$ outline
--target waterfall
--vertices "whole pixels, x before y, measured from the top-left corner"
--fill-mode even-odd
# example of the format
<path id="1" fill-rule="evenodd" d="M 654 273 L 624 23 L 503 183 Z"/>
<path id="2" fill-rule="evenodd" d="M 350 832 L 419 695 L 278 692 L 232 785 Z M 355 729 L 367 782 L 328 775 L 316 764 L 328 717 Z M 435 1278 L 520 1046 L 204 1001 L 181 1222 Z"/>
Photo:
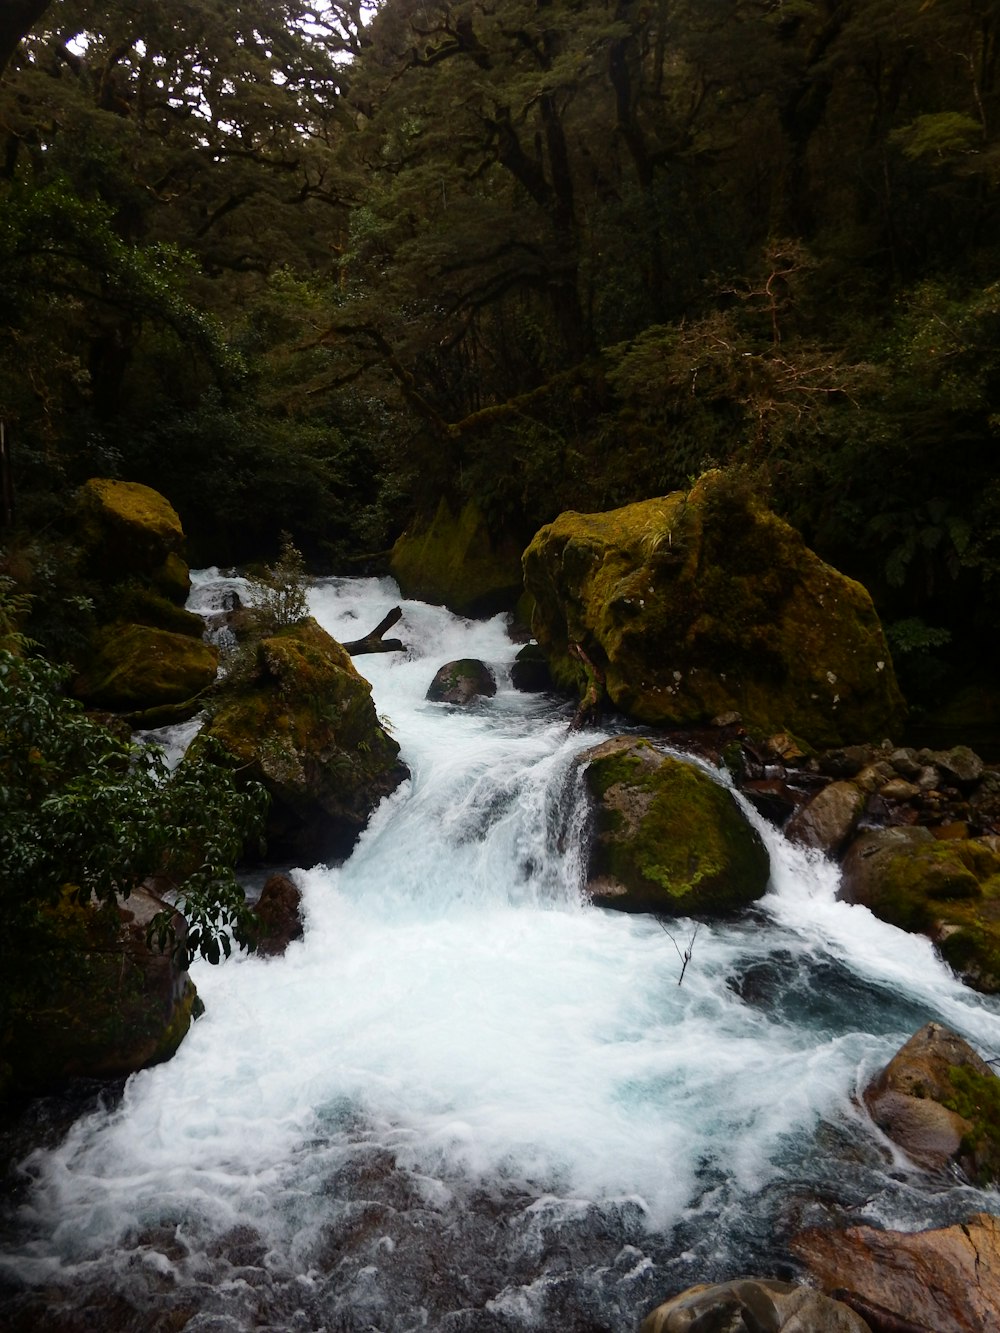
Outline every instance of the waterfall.
<path id="1" fill-rule="evenodd" d="M 358 659 L 413 776 L 379 808 L 346 864 L 295 869 L 304 900 L 305 936 L 280 959 L 238 958 L 192 971 L 207 1009 L 171 1062 L 131 1077 L 119 1101 L 79 1117 L 61 1142 L 30 1154 L 19 1199 L 4 1213 L 0 1276 L 15 1310 L 35 1289 L 64 1290 L 67 1305 L 105 1311 L 103 1328 L 144 1327 L 168 1311 L 175 1329 L 515 1330 L 554 1325 L 629 1330 L 656 1301 L 692 1282 L 781 1269 L 787 1232 L 834 1215 L 914 1228 L 1000 1207 L 997 1195 L 921 1175 L 892 1153 L 858 1104 L 857 1091 L 919 1025 L 937 1018 L 990 1052 L 1000 1050 L 999 1006 L 959 985 L 923 938 L 906 935 L 835 899 L 836 868 L 815 854 L 793 847 L 750 810 L 772 857 L 769 894 L 744 920 L 701 926 L 681 985 L 678 953 L 656 919 L 592 909 L 582 898 L 580 751 L 603 737 L 570 733 L 568 706 L 545 696 L 521 696 L 508 685 L 514 651 L 503 618 L 473 623 L 410 601 L 396 631 L 408 651 Z M 311 611 L 338 639 L 358 638 L 399 600 L 391 580 L 327 580 L 312 589 Z M 498 695 L 461 711 L 423 698 L 438 665 L 461 656 L 484 658 L 498 674 Z M 196 576 L 192 605 L 204 609 L 227 583 L 211 570 Z M 671 932 L 682 945 L 691 927 L 679 921 Z"/>

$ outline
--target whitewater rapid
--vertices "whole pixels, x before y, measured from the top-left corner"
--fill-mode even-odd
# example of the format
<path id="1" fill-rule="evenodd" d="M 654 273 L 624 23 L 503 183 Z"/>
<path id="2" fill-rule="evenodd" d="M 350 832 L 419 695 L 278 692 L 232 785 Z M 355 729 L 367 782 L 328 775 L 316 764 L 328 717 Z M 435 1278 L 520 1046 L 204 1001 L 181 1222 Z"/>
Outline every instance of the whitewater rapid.
<path id="1" fill-rule="evenodd" d="M 858 1089 L 919 1025 L 944 1020 L 990 1054 L 1000 1050 L 999 1006 L 959 985 L 928 944 L 835 899 L 836 868 L 789 843 L 750 810 L 772 856 L 769 894 L 745 921 L 700 926 L 681 986 L 679 951 L 655 919 L 596 910 L 584 902 L 579 754 L 603 734 L 569 732 L 566 704 L 512 690 L 508 670 L 515 652 L 503 617 L 476 623 L 409 601 L 396 633 L 408 650 L 357 659 L 412 777 L 380 807 L 345 865 L 295 868 L 304 901 L 305 934 L 281 959 L 240 958 L 191 970 L 207 1009 L 171 1062 L 131 1077 L 119 1104 L 78 1119 L 60 1145 L 35 1152 L 26 1163 L 30 1183 L 0 1253 L 0 1272 L 27 1284 L 125 1280 L 136 1308 L 155 1308 L 165 1288 L 198 1292 L 195 1308 L 240 1327 L 516 1329 L 538 1325 L 555 1299 L 582 1303 L 603 1328 L 631 1328 L 643 1310 L 683 1284 L 781 1258 L 775 1231 L 793 1214 L 812 1218 L 821 1192 L 855 1218 L 912 1227 L 1000 1206 L 998 1196 L 923 1177 L 894 1155 L 857 1103 Z M 400 600 L 391 580 L 323 580 L 311 590 L 310 611 L 336 638 L 358 638 Z M 464 711 L 424 700 L 437 666 L 460 657 L 483 658 L 497 673 L 498 694 Z M 454 1263 L 449 1297 L 416 1277 L 433 1233 L 434 1273 Z M 206 609 L 230 583 L 208 570 L 197 576 L 191 605 Z M 240 1228 L 259 1239 L 253 1264 L 236 1265 L 223 1238 Z M 690 922 L 670 927 L 681 950 L 692 938 Z M 243 1269 L 267 1275 L 265 1300 Z M 345 1217 L 369 1219 L 344 1242 Z"/>

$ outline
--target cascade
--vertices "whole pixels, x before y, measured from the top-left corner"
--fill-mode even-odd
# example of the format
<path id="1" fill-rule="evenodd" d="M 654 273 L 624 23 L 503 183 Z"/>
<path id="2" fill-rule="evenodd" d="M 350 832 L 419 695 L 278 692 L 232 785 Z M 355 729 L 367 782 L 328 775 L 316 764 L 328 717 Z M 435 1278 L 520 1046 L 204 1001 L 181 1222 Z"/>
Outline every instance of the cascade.
<path id="1" fill-rule="evenodd" d="M 397 633 L 408 651 L 358 659 L 413 776 L 379 808 L 346 864 L 294 869 L 304 897 L 306 935 L 280 959 L 241 958 L 192 970 L 207 1009 L 170 1063 L 144 1071 L 74 1120 L 66 1134 L 31 1151 L 0 1225 L 0 1314 L 14 1323 L 41 1290 L 54 1305 L 97 1312 L 104 1330 L 439 1330 L 632 1329 L 655 1302 L 693 1282 L 784 1271 L 783 1236 L 834 1216 L 914 1228 L 1000 1208 L 997 1195 L 922 1175 L 891 1154 L 855 1099 L 858 1090 L 918 1026 L 937 1018 L 988 1051 L 1000 1050 L 1000 1008 L 959 984 L 923 938 L 906 935 L 835 899 L 836 868 L 785 840 L 750 810 L 771 854 L 770 892 L 747 918 L 701 927 L 682 983 L 677 952 L 655 919 L 596 910 L 583 901 L 582 826 L 586 814 L 575 757 L 602 736 L 569 732 L 567 704 L 513 691 L 506 672 L 515 651 L 503 620 L 467 622 L 439 608 L 407 601 Z M 391 580 L 326 580 L 312 588 L 311 611 L 336 638 L 355 639 L 399 599 Z M 498 695 L 463 710 L 424 701 L 437 666 L 463 656 L 483 658 L 498 673 Z M 192 606 L 209 610 L 233 582 L 209 570 L 196 575 Z M 191 731 L 166 737 L 179 750 Z"/>

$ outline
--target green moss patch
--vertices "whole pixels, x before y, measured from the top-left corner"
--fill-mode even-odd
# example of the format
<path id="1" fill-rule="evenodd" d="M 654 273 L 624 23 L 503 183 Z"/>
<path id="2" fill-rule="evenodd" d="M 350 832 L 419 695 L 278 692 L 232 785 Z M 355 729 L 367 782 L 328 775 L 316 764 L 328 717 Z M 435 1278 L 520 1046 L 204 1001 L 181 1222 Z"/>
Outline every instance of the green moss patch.
<path id="1" fill-rule="evenodd" d="M 520 552 L 512 544 L 494 542 L 476 502 L 469 501 L 456 517 L 443 498 L 430 524 L 416 526 L 401 536 L 393 548 L 389 567 L 404 596 L 446 605 L 455 612 L 465 615 L 486 615 L 513 608 L 523 592 Z"/>
<path id="2" fill-rule="evenodd" d="M 94 636 L 92 656 L 74 682 L 74 693 L 90 706 L 132 712 L 188 701 L 212 684 L 215 679 L 219 656 L 215 648 L 189 635 L 137 624 L 106 626 Z"/>
<path id="3" fill-rule="evenodd" d="M 729 914 L 760 898 L 767 888 L 769 861 L 759 837 L 742 815 L 730 792 L 693 765 L 663 755 L 646 741 L 622 738 L 588 753 L 587 785 L 595 799 L 595 836 L 590 865 L 590 889 L 594 902 L 627 910 L 659 912 L 670 915 Z"/>
<path id="4" fill-rule="evenodd" d="M 953 1090 L 952 1095 L 943 1099 L 943 1104 L 969 1122 L 972 1127 L 962 1140 L 962 1158 L 971 1159 L 972 1169 L 969 1173 L 974 1182 L 982 1186 L 990 1186 L 1000 1178 L 1000 1078 L 991 1073 L 984 1074 L 965 1065 L 950 1068 L 949 1077 Z"/>

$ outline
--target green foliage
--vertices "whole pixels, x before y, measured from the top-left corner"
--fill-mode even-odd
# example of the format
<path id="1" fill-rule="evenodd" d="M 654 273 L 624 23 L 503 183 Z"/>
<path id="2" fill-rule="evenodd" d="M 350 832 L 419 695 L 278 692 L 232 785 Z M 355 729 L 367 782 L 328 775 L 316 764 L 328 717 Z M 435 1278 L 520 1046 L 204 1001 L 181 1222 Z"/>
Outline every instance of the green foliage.
<path id="1" fill-rule="evenodd" d="M 0 858 L 4 871 L 0 887 L 0 972 L 9 987 L 38 964 L 39 953 L 51 945 L 49 914 L 66 891 L 82 903 L 109 904 L 152 875 L 168 889 L 190 923 L 183 951 L 216 961 L 231 948 L 230 938 L 246 943 L 250 917 L 232 869 L 246 839 L 260 829 L 265 802 L 261 788 L 240 786 L 208 747 L 170 774 L 157 747 L 139 746 L 88 716 L 79 704 L 60 693 L 65 673 L 44 661 L 0 652 Z M 169 911 L 156 928 L 162 944 L 169 940 Z"/>
<path id="2" fill-rule="evenodd" d="M 259 572 L 250 572 L 247 576 L 250 592 L 250 617 L 255 636 L 259 638 L 269 637 L 282 628 L 296 624 L 308 614 L 307 577 L 304 558 L 287 533 L 282 533 L 279 559 Z"/>

